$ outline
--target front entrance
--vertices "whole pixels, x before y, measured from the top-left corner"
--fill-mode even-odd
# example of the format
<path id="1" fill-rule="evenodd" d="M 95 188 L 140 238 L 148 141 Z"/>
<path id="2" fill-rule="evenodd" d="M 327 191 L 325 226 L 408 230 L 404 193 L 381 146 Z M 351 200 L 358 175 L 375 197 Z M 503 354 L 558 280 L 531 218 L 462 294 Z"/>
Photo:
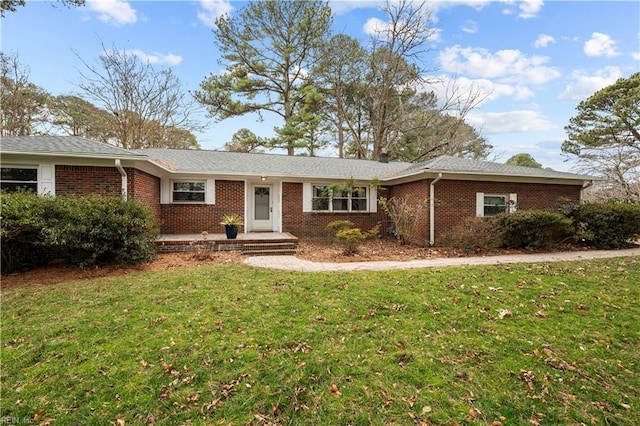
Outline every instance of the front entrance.
<path id="1" fill-rule="evenodd" d="M 273 231 L 272 185 L 261 185 L 259 186 L 254 186 L 253 193 L 253 206 L 252 231 Z"/>

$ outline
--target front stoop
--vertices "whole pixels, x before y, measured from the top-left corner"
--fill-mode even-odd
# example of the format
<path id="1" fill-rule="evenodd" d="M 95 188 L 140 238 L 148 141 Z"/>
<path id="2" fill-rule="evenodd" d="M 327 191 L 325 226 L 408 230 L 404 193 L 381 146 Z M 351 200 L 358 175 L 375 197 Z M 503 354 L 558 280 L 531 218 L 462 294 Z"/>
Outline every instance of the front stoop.
<path id="1" fill-rule="evenodd" d="M 239 234 L 238 239 L 228 239 L 223 235 L 213 234 L 209 234 L 205 237 L 198 235 L 165 236 L 156 242 L 157 251 L 162 253 L 173 252 L 194 252 L 202 250 L 205 246 L 209 251 L 240 251 L 246 255 L 291 255 L 297 253 L 298 242 L 298 238 L 288 233 L 264 233 L 254 234 L 250 233 L 240 235 Z"/>

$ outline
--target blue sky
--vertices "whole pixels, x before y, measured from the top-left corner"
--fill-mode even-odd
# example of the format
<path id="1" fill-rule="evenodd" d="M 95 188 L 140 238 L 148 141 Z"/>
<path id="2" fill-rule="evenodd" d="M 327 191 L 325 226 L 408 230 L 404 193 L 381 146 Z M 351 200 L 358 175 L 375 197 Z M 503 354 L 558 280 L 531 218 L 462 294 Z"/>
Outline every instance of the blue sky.
<path id="1" fill-rule="evenodd" d="M 574 115 L 577 104 L 598 90 L 640 70 L 640 1 L 513 1 L 454 0 L 428 2 L 433 9 L 437 31 L 430 45 L 430 53 L 423 59 L 436 69 L 429 75 L 481 89 L 486 98 L 467 118 L 495 148 L 490 158 L 502 162 L 517 153 L 527 152 L 545 166 L 560 170 L 570 170 L 574 160 L 561 156 L 560 146 L 565 138 L 564 127 Z M 1 22 L 1 46 L 4 53 L 17 52 L 22 63 L 30 68 L 30 80 L 55 95 L 77 93 L 76 83 L 83 65 L 76 55 L 93 64 L 102 51 L 102 45 L 133 51 L 160 66 L 172 66 L 187 90 L 196 90 L 208 74 L 221 72 L 211 29 L 216 15 L 236 12 L 246 3 L 223 1 L 158 1 L 88 0 L 86 6 L 79 8 L 54 7 L 51 3 L 27 0 L 27 5 L 14 13 L 7 13 Z M 369 31 L 384 19 L 377 1 L 350 1 L 334 0 L 329 2 L 335 14 L 333 32 L 343 32 L 365 41 Z M 204 149 L 220 149 L 239 128 L 248 127 L 260 136 L 273 136 L 273 127 L 282 123 L 269 119 L 259 123 L 255 117 L 247 116 L 215 123 L 202 112 L 198 118 L 209 127 L 197 137 Z"/>

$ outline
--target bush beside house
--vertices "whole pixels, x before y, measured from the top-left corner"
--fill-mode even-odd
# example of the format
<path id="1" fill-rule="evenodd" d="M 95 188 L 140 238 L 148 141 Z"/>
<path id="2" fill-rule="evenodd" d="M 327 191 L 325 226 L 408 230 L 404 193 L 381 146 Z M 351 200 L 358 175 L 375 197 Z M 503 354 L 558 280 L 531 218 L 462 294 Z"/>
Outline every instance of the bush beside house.
<path id="1" fill-rule="evenodd" d="M 600 204 L 589 203 L 573 206 L 568 214 L 573 220 L 576 234 L 594 247 L 605 249 L 618 248 L 630 240 L 640 238 L 640 204 L 626 202 L 612 201 Z"/>
<path id="2" fill-rule="evenodd" d="M 7 273 L 17 270 L 26 269 L 43 264 L 54 258 L 62 258 L 69 264 L 82 267 L 113 262 L 126 265 L 152 260 L 156 255 L 155 242 L 158 235 L 158 228 L 148 207 L 135 201 L 124 201 L 118 197 L 93 196 L 83 197 L 74 195 L 53 197 L 42 197 L 31 193 L 2 193 L 2 222 L 0 230 L 2 241 L 2 272 Z"/>
<path id="3" fill-rule="evenodd" d="M 502 237 L 502 246 L 509 248 L 529 248 L 534 249 L 543 248 L 547 248 L 556 242 L 561 241 L 572 235 L 572 220 L 559 213 L 540 210 L 520 210 L 510 214 L 502 214 L 493 218 L 494 226 L 499 229 Z"/>
<path id="4" fill-rule="evenodd" d="M 631 203 L 610 202 L 602 204 L 566 204 L 561 207 L 560 212 L 554 212 L 542 210 L 519 210 L 513 213 L 484 218 L 467 218 L 444 235 L 444 245 L 469 252 L 495 249 L 501 247 L 507 248 L 540 249 L 549 248 L 555 244 L 568 241 L 582 242 L 599 249 L 612 249 L 619 248 L 630 242 L 640 238 L 640 205 Z"/>

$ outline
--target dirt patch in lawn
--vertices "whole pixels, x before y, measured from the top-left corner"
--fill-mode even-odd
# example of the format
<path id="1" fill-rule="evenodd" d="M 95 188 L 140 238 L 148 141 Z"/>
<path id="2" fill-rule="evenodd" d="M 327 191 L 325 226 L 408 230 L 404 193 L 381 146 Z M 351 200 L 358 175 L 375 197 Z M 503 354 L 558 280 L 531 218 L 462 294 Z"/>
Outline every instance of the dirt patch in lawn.
<path id="1" fill-rule="evenodd" d="M 113 276 L 126 275 L 134 272 L 143 271 L 166 270 L 216 263 L 242 262 L 245 257 L 239 252 L 216 252 L 210 253 L 208 257 L 191 253 L 160 253 L 154 261 L 139 265 L 128 267 L 113 265 L 90 267 L 84 269 L 63 265 L 50 265 L 27 271 L 5 275 L 1 277 L 1 285 L 3 289 L 20 286 L 35 285 L 48 285 L 77 280 L 85 280 Z"/>

